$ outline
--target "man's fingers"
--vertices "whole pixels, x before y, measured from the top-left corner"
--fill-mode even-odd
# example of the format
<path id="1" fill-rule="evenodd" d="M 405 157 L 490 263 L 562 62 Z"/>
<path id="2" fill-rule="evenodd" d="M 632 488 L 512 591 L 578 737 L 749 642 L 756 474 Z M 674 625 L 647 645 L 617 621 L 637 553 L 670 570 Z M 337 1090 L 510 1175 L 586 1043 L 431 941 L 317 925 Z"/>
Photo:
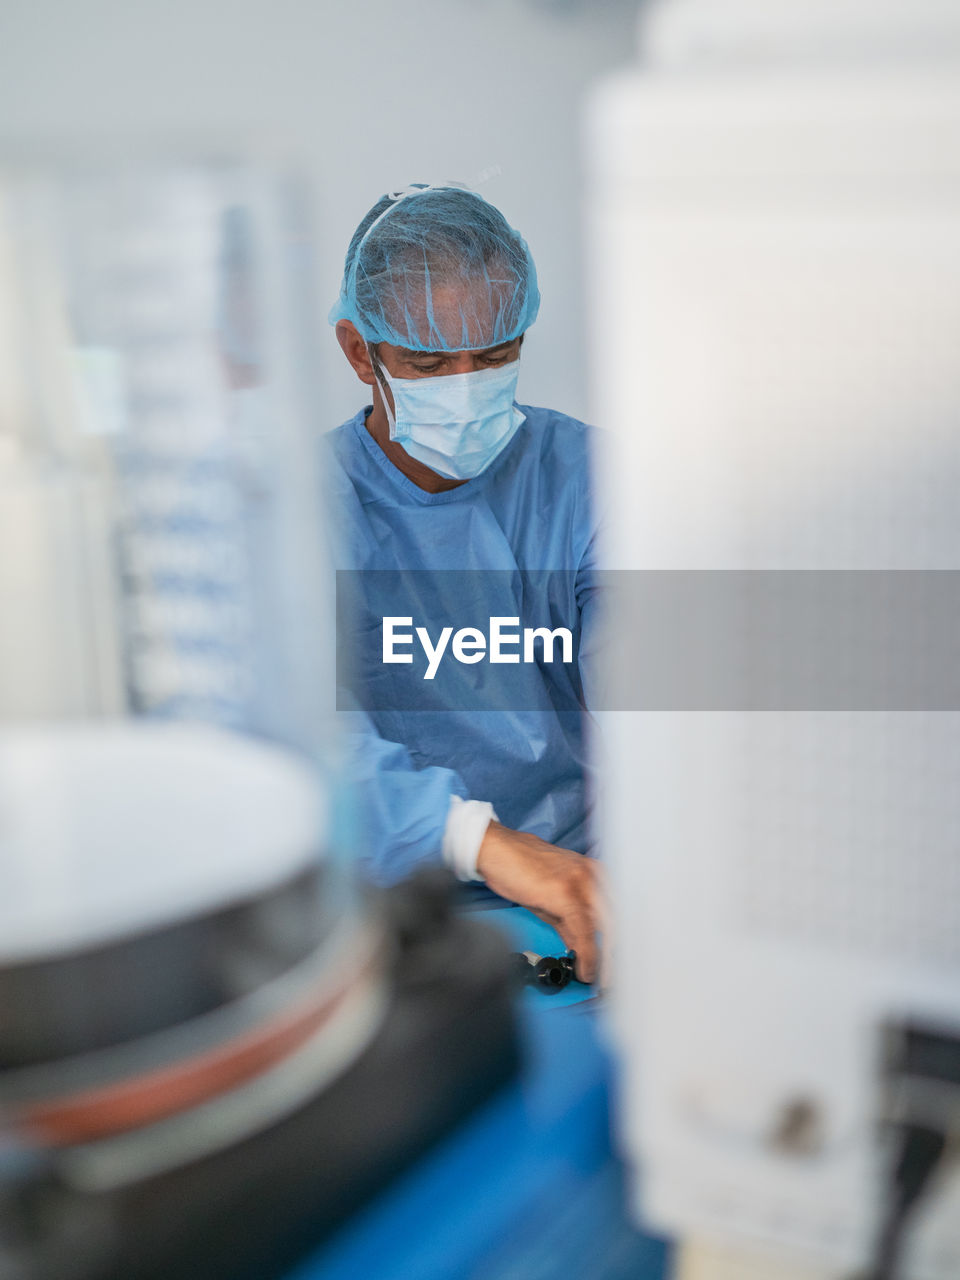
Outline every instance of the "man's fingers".
<path id="1" fill-rule="evenodd" d="M 556 927 L 568 948 L 576 952 L 576 976 L 581 982 L 592 983 L 597 979 L 599 963 L 597 936 L 599 924 L 595 885 L 589 880 L 571 910 L 563 913 Z"/>
<path id="2" fill-rule="evenodd" d="M 595 865 L 585 860 L 576 864 L 576 874 L 567 891 L 573 896 L 568 910 L 562 912 L 557 928 L 568 947 L 576 952 L 576 976 L 581 982 L 592 983 L 597 980 L 599 964 L 597 933 L 600 923 L 600 897 Z"/>
<path id="3" fill-rule="evenodd" d="M 534 912 L 555 929 L 568 949 L 576 953 L 575 975 L 580 982 L 591 983 L 596 981 L 599 964 L 599 949 L 596 936 L 596 925 L 592 917 L 582 911 L 559 915 L 542 908 L 533 908 Z"/>
<path id="4" fill-rule="evenodd" d="M 578 980 L 585 983 L 592 983 L 597 979 L 598 951 L 595 932 L 590 922 L 573 927 L 562 923 L 557 929 L 568 948 L 576 952 L 575 972 Z"/>

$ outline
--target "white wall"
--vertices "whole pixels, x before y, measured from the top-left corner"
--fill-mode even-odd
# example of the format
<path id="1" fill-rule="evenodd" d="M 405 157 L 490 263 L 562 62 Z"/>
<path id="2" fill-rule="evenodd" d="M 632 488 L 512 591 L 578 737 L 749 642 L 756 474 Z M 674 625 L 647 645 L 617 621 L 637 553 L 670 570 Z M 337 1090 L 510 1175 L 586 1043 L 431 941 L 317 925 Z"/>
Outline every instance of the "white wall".
<path id="1" fill-rule="evenodd" d="M 529 240 L 540 274 L 544 308 L 525 348 L 519 398 L 588 417 L 581 242 L 581 100 L 596 76 L 633 58 L 637 0 L 276 0 L 0 0 L 0 143 L 99 136 L 190 141 L 259 139 L 301 160 L 315 182 L 318 225 L 318 304 L 324 316 L 337 293 L 344 251 L 355 225 L 381 192 L 420 180 L 457 179 L 474 184 L 486 169 L 498 171 L 479 188 Z M 326 395 L 322 413 L 331 426 L 357 409 L 364 396 L 324 322 L 318 359 Z"/>

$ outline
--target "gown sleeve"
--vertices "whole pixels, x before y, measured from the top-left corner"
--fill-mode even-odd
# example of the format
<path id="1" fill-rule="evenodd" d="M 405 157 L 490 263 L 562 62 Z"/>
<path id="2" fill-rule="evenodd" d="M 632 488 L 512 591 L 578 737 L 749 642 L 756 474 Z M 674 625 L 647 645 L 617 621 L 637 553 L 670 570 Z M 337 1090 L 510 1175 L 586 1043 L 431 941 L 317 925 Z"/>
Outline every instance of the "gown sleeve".
<path id="1" fill-rule="evenodd" d="M 454 770 L 439 766 L 417 767 L 405 745 L 382 738 L 365 711 L 340 712 L 346 753 L 346 773 L 355 802 L 359 865 L 367 878 L 381 885 L 392 885 L 424 865 L 441 865 L 443 842 L 452 796 L 468 798 L 467 786 Z"/>

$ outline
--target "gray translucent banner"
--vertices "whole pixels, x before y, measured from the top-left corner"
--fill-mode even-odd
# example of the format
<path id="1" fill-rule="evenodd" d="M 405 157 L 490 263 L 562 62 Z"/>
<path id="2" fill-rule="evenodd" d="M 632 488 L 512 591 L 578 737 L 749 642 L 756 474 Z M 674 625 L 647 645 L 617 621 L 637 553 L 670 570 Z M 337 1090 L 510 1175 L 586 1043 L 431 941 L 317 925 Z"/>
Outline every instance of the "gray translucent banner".
<path id="1" fill-rule="evenodd" d="M 960 571 L 693 571 L 689 572 L 623 572 L 604 575 L 602 593 L 607 603 L 606 641 L 592 701 L 595 708 L 612 710 L 757 711 L 935 711 L 960 709 Z"/>
<path id="2" fill-rule="evenodd" d="M 626 571 L 597 574 L 580 571 L 386 571 L 338 572 L 338 706 L 390 711 L 565 711 L 594 710 L 761 711 L 960 711 L 960 571 Z M 494 618 L 515 620 L 506 630 L 519 638 L 501 650 L 521 661 L 491 662 L 489 633 Z M 530 647 L 531 662 L 524 661 L 524 632 L 541 629 L 570 631 L 569 661 L 558 638 L 551 655 L 539 637 Z M 411 656 L 406 663 L 383 662 L 384 618 L 411 619 L 393 629 L 406 639 L 393 650 Z M 453 642 L 460 628 L 472 628 L 486 639 L 487 648 L 478 659 L 475 643 L 467 661 L 457 659 Z M 415 634 L 419 626 L 432 644 L 449 627 L 448 647 L 429 678 L 430 662 Z"/>

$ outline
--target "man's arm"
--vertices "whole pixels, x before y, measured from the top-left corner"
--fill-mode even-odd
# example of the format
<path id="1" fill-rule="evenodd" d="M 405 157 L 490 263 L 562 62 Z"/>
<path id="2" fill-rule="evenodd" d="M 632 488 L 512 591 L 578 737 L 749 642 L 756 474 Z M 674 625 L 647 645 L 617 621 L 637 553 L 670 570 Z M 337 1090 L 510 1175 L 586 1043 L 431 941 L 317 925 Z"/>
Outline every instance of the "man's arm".
<path id="1" fill-rule="evenodd" d="M 466 799 L 468 790 L 456 771 L 438 766 L 417 768 L 405 746 L 382 738 L 364 712 L 345 712 L 350 760 L 349 777 L 362 797 L 363 838 L 360 861 L 369 879 L 388 886 L 402 879 L 420 866 L 444 860 L 462 880 L 484 880 L 493 892 L 534 912 L 557 929 L 567 946 L 577 952 L 577 977 L 594 982 L 598 963 L 595 933 L 599 926 L 599 869 L 592 859 L 551 844 L 530 833 L 512 830 L 495 820 L 491 806 Z"/>

